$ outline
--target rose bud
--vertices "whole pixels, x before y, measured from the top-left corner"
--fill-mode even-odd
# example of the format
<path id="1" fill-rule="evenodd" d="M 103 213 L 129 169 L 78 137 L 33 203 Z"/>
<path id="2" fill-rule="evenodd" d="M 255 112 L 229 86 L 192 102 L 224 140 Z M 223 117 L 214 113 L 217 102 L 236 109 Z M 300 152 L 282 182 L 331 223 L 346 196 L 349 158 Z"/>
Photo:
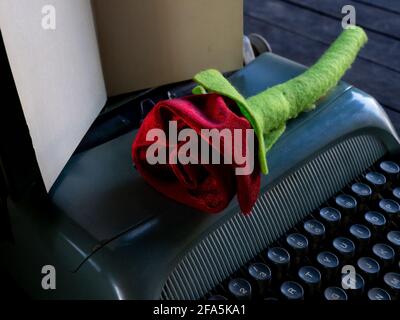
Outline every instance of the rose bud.
<path id="1" fill-rule="evenodd" d="M 225 209 L 236 194 L 242 212 L 246 214 L 250 212 L 257 198 L 260 188 L 260 173 L 258 161 L 254 161 L 256 143 L 252 129 L 247 119 L 241 115 L 234 101 L 226 97 L 215 94 L 201 94 L 159 102 L 149 113 L 144 120 L 136 136 L 132 149 L 132 157 L 138 171 L 149 184 L 169 198 L 204 212 L 217 213 Z M 192 134 L 184 139 L 178 139 L 185 129 L 191 129 Z M 215 152 L 219 157 L 219 162 L 215 163 Z M 206 137 L 205 132 L 215 133 Z M 209 152 L 205 152 L 204 145 Z M 173 132 L 175 127 L 178 132 Z"/>

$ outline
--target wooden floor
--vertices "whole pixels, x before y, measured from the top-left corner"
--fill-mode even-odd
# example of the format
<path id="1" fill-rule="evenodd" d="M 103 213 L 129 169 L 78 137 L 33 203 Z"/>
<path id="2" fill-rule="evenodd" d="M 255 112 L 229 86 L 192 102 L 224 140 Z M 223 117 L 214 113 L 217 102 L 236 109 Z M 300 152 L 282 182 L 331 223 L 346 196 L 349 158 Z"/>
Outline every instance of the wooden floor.
<path id="1" fill-rule="evenodd" d="M 259 0 L 245 0 L 245 33 L 258 33 L 264 36 L 271 45 L 273 52 L 306 65 L 312 65 L 341 31 L 342 7 L 347 4 L 355 6 L 356 11 L 356 23 L 365 29 L 369 37 L 369 41 L 350 71 L 345 76 L 345 80 L 375 97 L 385 109 L 392 120 L 398 132 L 400 132 L 400 0 Z"/>

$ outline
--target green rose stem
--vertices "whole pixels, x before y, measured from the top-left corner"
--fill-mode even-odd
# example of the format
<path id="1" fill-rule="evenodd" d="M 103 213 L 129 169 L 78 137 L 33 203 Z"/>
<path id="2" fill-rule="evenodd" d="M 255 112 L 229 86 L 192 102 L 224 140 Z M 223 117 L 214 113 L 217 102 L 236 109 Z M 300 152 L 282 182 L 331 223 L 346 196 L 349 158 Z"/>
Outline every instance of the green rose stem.
<path id="1" fill-rule="evenodd" d="M 302 74 L 284 83 L 272 87 L 252 97 L 245 99 L 229 82 L 219 71 L 211 69 L 198 73 L 193 79 L 201 86 L 194 88 L 194 93 L 214 92 L 228 97 L 236 101 L 243 115 L 248 119 L 256 133 L 259 145 L 259 160 L 261 170 L 264 174 L 268 173 L 266 154 L 285 130 L 287 121 L 298 116 L 298 114 L 313 107 L 318 100 L 334 88 L 355 60 L 359 51 L 367 41 L 367 35 L 361 27 L 354 27 L 344 30 L 341 34 L 315 64 Z"/>

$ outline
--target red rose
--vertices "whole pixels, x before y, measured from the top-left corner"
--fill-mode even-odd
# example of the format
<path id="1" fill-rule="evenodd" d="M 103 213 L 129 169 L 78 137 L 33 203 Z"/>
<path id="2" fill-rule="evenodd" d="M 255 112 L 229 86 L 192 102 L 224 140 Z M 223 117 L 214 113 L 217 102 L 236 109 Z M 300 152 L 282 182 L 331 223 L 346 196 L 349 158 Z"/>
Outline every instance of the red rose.
<path id="1" fill-rule="evenodd" d="M 132 157 L 137 169 L 144 179 L 157 190 L 172 199 L 205 212 L 216 213 L 225 209 L 236 193 L 240 207 L 243 213 L 249 213 L 257 198 L 260 187 L 260 175 L 258 161 L 253 161 L 254 170 L 245 175 L 237 175 L 237 168 L 243 168 L 243 163 L 238 163 L 233 155 L 238 149 L 238 143 L 240 143 L 243 156 L 246 152 L 249 143 L 246 137 L 246 130 L 252 130 L 251 125 L 246 118 L 233 111 L 237 109 L 236 104 L 228 98 L 215 94 L 202 94 L 159 102 L 145 118 L 138 132 L 132 147 Z M 173 160 L 183 153 L 188 156 L 188 151 L 185 145 L 187 140 L 171 144 L 169 140 L 170 123 L 176 123 L 178 133 L 185 129 L 193 129 L 197 136 L 198 142 L 202 141 L 211 150 L 208 160 L 212 158 L 211 154 L 218 146 L 204 137 L 202 129 L 229 130 L 232 140 L 228 138 L 220 138 L 218 151 L 221 158 L 220 164 L 210 164 L 204 163 L 204 153 L 198 152 L 197 160 L 190 156 L 194 163 L 182 164 L 179 160 L 174 164 Z M 147 152 L 154 151 L 155 141 L 159 147 L 162 145 L 167 156 L 167 162 L 163 164 L 151 164 L 148 159 Z M 161 129 L 166 134 L 166 139 L 149 139 L 148 135 L 152 129 Z M 225 162 L 228 153 L 224 152 L 227 143 L 231 143 L 232 149 L 232 164 Z M 234 139 L 234 132 L 241 132 L 240 141 Z M 161 156 L 160 152 L 155 152 L 155 156 Z"/>

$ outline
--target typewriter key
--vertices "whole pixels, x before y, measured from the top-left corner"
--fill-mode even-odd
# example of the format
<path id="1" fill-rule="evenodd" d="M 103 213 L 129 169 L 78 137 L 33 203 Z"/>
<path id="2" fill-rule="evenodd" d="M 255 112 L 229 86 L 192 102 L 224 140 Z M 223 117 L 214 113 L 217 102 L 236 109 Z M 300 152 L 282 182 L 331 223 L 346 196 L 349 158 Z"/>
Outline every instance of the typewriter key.
<path id="1" fill-rule="evenodd" d="M 366 213 L 365 212 L 364 218 L 367 223 L 375 232 L 379 233 L 383 231 L 385 229 L 386 225 L 386 219 L 384 215 L 378 212 L 374 211 L 370 211 Z"/>
<path id="2" fill-rule="evenodd" d="M 230 280 L 230 281 L 228 285 L 228 289 L 231 295 L 235 298 L 239 300 L 250 300 L 252 295 L 252 291 L 251 284 L 246 280 L 242 278 L 237 278 Z"/>
<path id="3" fill-rule="evenodd" d="M 248 268 L 248 272 L 250 276 L 251 279 L 257 284 L 259 291 L 260 294 L 263 294 L 267 289 L 270 285 L 271 281 L 271 271 L 269 267 L 266 264 L 262 263 L 252 263 Z"/>
<path id="4" fill-rule="evenodd" d="M 367 295 L 369 300 L 373 300 L 382 301 L 391 300 L 391 297 L 389 293 L 383 289 L 379 288 L 373 288 L 368 291 L 368 295 Z"/>
<path id="5" fill-rule="evenodd" d="M 377 172 L 370 172 L 365 175 L 365 177 L 366 181 L 371 185 L 375 192 L 380 192 L 384 190 L 385 189 L 385 185 L 387 181 L 386 177 L 382 174 Z"/>
<path id="6" fill-rule="evenodd" d="M 320 253 L 317 256 L 317 260 L 318 266 L 322 268 L 321 269 L 324 275 L 324 279 L 328 281 L 330 281 L 336 274 L 338 270 L 339 265 L 339 261 L 338 257 L 334 254 L 328 251 L 325 251 Z"/>
<path id="7" fill-rule="evenodd" d="M 357 261 L 357 265 L 367 282 L 375 281 L 378 278 L 380 270 L 380 266 L 378 262 L 374 259 L 367 257 L 362 257 Z"/>
<path id="8" fill-rule="evenodd" d="M 348 298 L 347 294 L 346 293 L 342 288 L 336 287 L 329 287 L 325 289 L 324 294 L 324 298 L 329 301 L 336 301 L 347 300 Z"/>
<path id="9" fill-rule="evenodd" d="M 300 300 L 304 299 L 304 290 L 302 286 L 298 283 L 293 281 L 286 281 L 281 285 L 280 289 L 281 293 L 286 299 L 293 300 Z"/>
<path id="10" fill-rule="evenodd" d="M 400 293 L 400 273 L 390 272 L 386 274 L 385 273 L 384 280 L 385 284 L 389 287 L 390 291 L 392 291 L 397 297 Z"/>
<path id="11" fill-rule="evenodd" d="M 341 215 L 340 211 L 335 208 L 331 207 L 325 207 L 320 209 L 319 214 L 320 217 L 327 226 L 331 235 L 332 234 L 340 224 L 341 220 Z"/>
<path id="12" fill-rule="evenodd" d="M 344 260 L 344 261 L 348 261 L 354 256 L 355 252 L 355 246 L 353 241 L 345 237 L 337 237 L 332 241 L 333 246 L 340 255 Z"/>
<path id="13" fill-rule="evenodd" d="M 373 246 L 372 250 L 374 254 L 382 264 L 382 267 L 385 268 L 389 267 L 394 262 L 395 254 L 394 249 L 390 246 L 382 243 L 378 243 Z"/>
<path id="14" fill-rule="evenodd" d="M 400 171 L 400 169 L 399 165 L 392 161 L 382 161 L 379 166 L 382 171 L 391 181 L 395 181 L 398 179 Z"/>
<path id="15" fill-rule="evenodd" d="M 400 254 L 400 231 L 390 231 L 387 235 L 387 239 L 391 244 L 397 253 L 398 254 Z"/>

